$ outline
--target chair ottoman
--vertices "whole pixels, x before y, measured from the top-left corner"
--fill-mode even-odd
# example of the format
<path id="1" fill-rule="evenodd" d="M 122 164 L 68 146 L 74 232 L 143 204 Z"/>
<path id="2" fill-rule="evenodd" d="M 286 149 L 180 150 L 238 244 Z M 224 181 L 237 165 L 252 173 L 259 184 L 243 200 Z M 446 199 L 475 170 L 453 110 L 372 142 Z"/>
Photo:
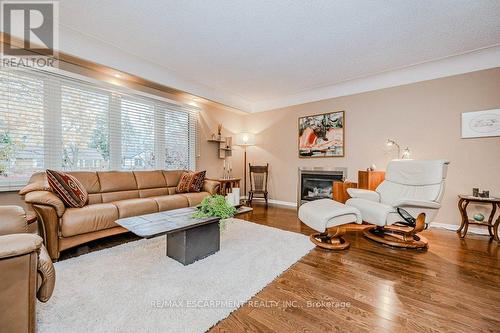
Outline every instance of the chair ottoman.
<path id="1" fill-rule="evenodd" d="M 299 209 L 298 214 L 299 218 L 302 222 L 318 232 L 314 234 L 310 235 L 310 239 L 316 246 L 331 250 L 342 250 L 347 249 L 351 244 L 341 237 L 345 234 L 345 230 L 342 226 L 349 223 L 362 223 L 362 219 L 360 211 L 356 207 L 347 206 L 339 202 L 329 199 L 320 199 L 303 204 Z"/>

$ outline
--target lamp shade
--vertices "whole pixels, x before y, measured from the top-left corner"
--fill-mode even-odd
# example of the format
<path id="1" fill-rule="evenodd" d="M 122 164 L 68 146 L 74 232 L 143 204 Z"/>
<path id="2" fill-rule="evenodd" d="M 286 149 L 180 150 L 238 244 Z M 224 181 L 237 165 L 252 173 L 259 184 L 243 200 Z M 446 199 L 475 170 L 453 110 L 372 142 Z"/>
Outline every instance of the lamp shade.
<path id="1" fill-rule="evenodd" d="M 240 133 L 236 135 L 236 137 L 235 144 L 241 146 L 248 146 L 255 145 L 255 134 L 251 133 Z"/>

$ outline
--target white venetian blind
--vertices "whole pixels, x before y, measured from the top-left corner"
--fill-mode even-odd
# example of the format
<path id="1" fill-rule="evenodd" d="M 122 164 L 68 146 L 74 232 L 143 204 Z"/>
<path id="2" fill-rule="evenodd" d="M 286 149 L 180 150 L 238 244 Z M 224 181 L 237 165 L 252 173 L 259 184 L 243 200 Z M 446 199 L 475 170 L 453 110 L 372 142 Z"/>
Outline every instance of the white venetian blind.
<path id="1" fill-rule="evenodd" d="M 195 169 L 198 108 L 176 104 L 154 96 L 103 83 L 78 79 L 64 75 L 30 70 L 0 71 L 0 190 L 16 189 L 25 184 L 32 173 L 49 168 L 71 171 L 76 170 L 100 170 L 121 169 L 125 170 L 150 169 Z"/>
<path id="2" fill-rule="evenodd" d="M 21 73 L 0 71 L 0 190 L 22 185 L 32 173 L 43 169 L 45 153 L 44 144 L 44 81 L 36 76 L 28 76 Z"/>
<path id="3" fill-rule="evenodd" d="M 62 163 L 61 167 L 65 170 L 104 170 L 109 169 L 110 156 L 109 151 L 109 124 L 108 120 L 109 100 L 109 93 L 93 89 L 76 83 L 62 82 L 60 86 L 61 110 L 62 156 Z"/>
<path id="4" fill-rule="evenodd" d="M 154 127 L 155 111 L 154 105 L 150 102 L 142 100 L 126 98 L 121 98 L 121 115 L 122 161 L 121 165 L 122 169 L 155 169 L 155 125 Z"/>

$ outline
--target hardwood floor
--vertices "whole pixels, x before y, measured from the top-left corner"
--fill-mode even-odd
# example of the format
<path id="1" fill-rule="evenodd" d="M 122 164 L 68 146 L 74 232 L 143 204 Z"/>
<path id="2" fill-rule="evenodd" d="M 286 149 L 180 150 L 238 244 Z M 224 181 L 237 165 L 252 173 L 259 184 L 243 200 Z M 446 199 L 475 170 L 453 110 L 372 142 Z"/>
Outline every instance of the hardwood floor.
<path id="1" fill-rule="evenodd" d="M 422 232 L 429 240 L 430 248 L 426 251 L 393 249 L 367 240 L 358 232 L 350 232 L 344 237 L 352 243 L 350 249 L 340 252 L 314 249 L 253 297 L 252 302 L 243 306 L 212 328 L 210 332 L 413 332 L 500 332 L 500 245 L 484 236 L 470 234 L 462 241 L 455 232 L 438 229 L 432 229 Z M 253 222 L 309 235 L 312 231 L 297 219 L 296 210 L 275 206 L 266 207 L 255 204 L 253 212 L 237 217 Z M 136 239 L 134 235 L 126 234 L 91 243 L 64 253 L 62 259 Z"/>
<path id="2" fill-rule="evenodd" d="M 430 248 L 426 251 L 392 249 L 367 240 L 358 232 L 348 233 L 345 238 L 351 242 L 351 248 L 342 252 L 331 252 L 320 249 L 314 249 L 254 297 L 250 305 L 243 306 L 213 328 L 210 332 L 437 332 L 500 332 L 500 245 L 484 236 L 469 234 L 465 240 L 460 240 L 455 232 L 437 229 L 422 232 L 429 240 Z M 297 219 L 296 210 L 277 207 L 254 206 L 255 211 L 239 218 L 308 235 L 312 231 Z"/>

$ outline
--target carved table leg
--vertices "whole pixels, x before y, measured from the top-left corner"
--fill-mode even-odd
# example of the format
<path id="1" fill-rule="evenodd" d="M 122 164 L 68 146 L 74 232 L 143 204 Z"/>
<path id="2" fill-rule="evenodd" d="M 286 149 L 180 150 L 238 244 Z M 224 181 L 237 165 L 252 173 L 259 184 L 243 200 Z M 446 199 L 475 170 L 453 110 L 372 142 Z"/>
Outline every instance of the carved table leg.
<path id="1" fill-rule="evenodd" d="M 457 232 L 460 236 L 462 239 L 466 236 L 468 229 L 468 223 L 469 225 L 468 217 L 466 209 L 469 203 L 469 201 L 462 198 L 463 199 L 460 199 L 458 204 L 459 210 L 461 214 L 462 219 L 461 224 Z"/>
<path id="2" fill-rule="evenodd" d="M 493 238 L 498 242 L 500 242 L 498 235 L 498 228 L 500 224 L 500 216 L 499 216 L 496 221 L 493 227 Z M 498 207 L 500 207 L 500 203 L 497 203 Z"/>
<path id="3" fill-rule="evenodd" d="M 494 235 L 497 234 L 493 232 L 494 227 L 493 223 L 493 219 L 495 215 L 496 211 L 497 205 L 494 201 L 492 204 L 492 208 L 488 221 L 488 230 L 490 237 L 494 239 L 495 238 Z"/>

